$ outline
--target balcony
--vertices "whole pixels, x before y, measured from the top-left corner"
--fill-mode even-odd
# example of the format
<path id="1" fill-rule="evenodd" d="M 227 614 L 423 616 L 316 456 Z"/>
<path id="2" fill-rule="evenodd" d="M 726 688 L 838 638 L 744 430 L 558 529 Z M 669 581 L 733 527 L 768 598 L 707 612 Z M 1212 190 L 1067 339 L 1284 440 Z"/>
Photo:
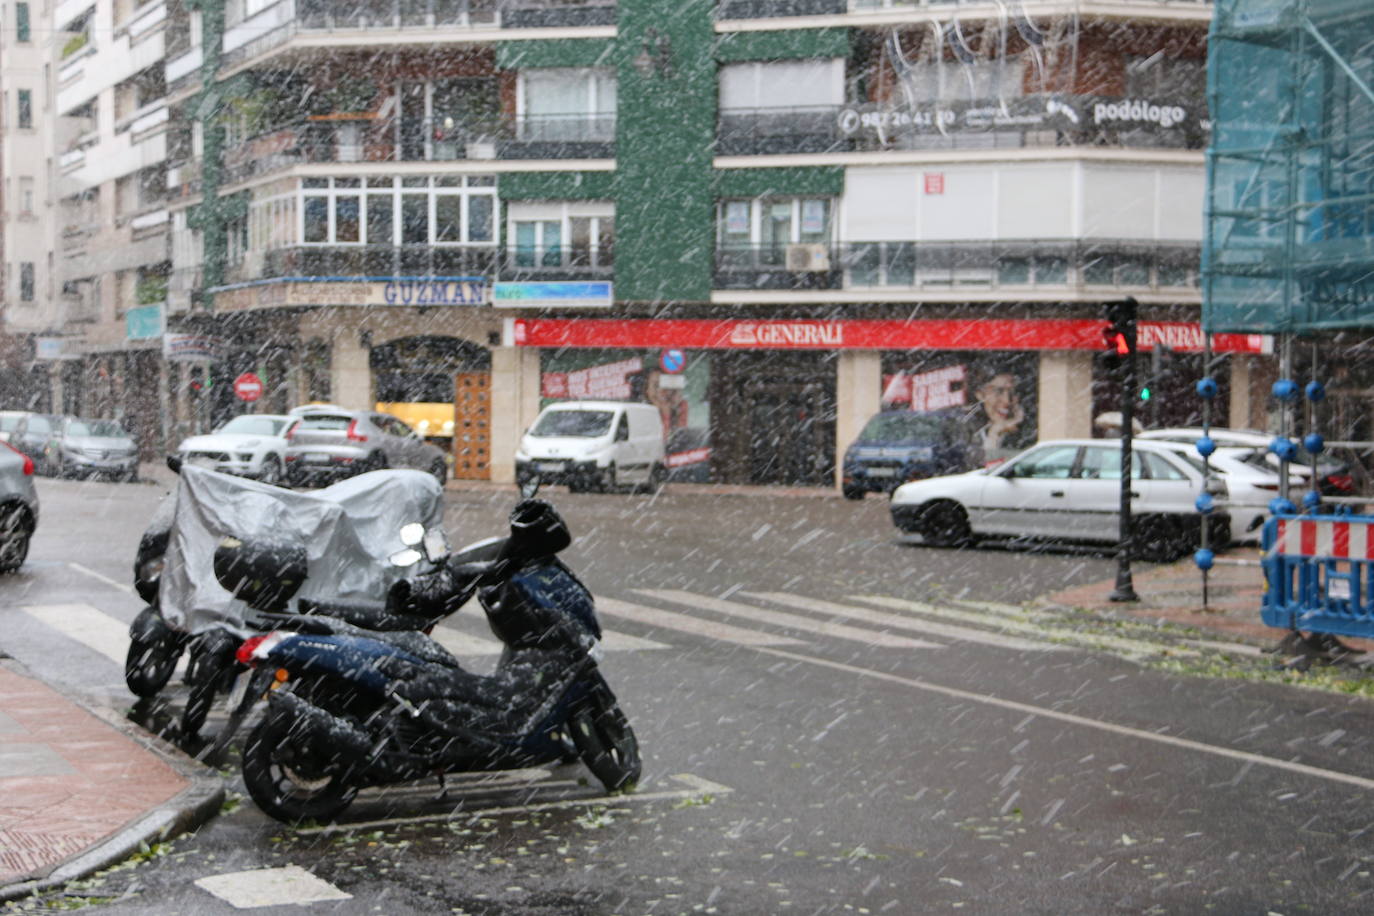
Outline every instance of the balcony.
<path id="1" fill-rule="evenodd" d="M 718 155 L 756 155 L 850 151 L 876 151 L 1031 148 L 1065 146 L 1205 150 L 1211 130 L 1202 102 L 1178 99 L 1129 99 L 1099 96 L 1053 96 L 1033 95 L 1003 100 L 989 99 L 910 108 L 870 103 L 799 108 L 729 109 L 722 112 L 718 124 Z"/>
<path id="2" fill-rule="evenodd" d="M 843 14 L 849 12 L 850 0 L 718 0 L 715 17 L 720 20 L 733 20 Z M 868 5 L 859 0 L 855 0 L 855 6 Z M 917 6 L 913 0 L 906 5 Z"/>
<path id="3" fill-rule="evenodd" d="M 406 277 L 489 277 L 494 275 L 499 253 L 495 246 L 472 247 L 447 247 L 416 244 L 399 246 L 383 245 L 322 246 L 306 245 L 271 250 L 233 266 L 226 271 L 225 282 L 231 284 L 258 280 L 297 277 L 337 277 L 390 279 Z"/>
<path id="4" fill-rule="evenodd" d="M 297 20 L 301 30 L 348 30 L 421 29 L 439 27 L 495 26 L 498 21 L 499 0 L 296 0 Z"/>
<path id="5" fill-rule="evenodd" d="M 617 24 L 618 10 L 615 0 L 506 0 L 502 5 L 501 22 L 502 27 L 511 29 L 532 28 L 559 28 L 597 26 L 613 26 Z"/>
<path id="6" fill-rule="evenodd" d="M 224 181 L 232 185 L 301 164 L 318 163 L 451 161 L 471 159 L 519 159 L 614 158 L 615 116 L 573 116 L 513 118 L 458 124 L 447 118 L 379 119 L 370 114 L 321 115 L 261 133 L 229 148 L 224 157 Z"/>
<path id="7" fill-rule="evenodd" d="M 1037 288 L 1085 292 L 1197 290 L 1200 256 L 1200 243 L 1115 240 L 1011 240 L 985 241 L 808 243 L 724 248 L 716 251 L 714 289 L 772 290 L 900 289 L 924 292 L 959 290 L 1006 290 L 1009 296 Z"/>

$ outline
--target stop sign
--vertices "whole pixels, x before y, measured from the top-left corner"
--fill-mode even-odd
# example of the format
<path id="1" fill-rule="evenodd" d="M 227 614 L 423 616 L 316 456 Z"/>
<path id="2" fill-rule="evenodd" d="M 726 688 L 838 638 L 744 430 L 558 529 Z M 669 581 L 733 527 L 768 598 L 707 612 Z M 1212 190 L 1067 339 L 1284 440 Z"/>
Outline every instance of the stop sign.
<path id="1" fill-rule="evenodd" d="M 233 390 L 238 397 L 247 402 L 255 401 L 263 394 L 263 382 L 255 373 L 245 372 L 236 378 L 233 383 Z"/>

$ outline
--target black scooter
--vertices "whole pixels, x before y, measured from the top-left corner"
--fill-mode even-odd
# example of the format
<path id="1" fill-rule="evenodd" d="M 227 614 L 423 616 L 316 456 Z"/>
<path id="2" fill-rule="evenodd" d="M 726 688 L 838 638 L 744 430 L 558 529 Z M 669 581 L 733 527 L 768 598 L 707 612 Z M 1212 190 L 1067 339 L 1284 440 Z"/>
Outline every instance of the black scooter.
<path id="1" fill-rule="evenodd" d="M 636 736 L 598 668 L 600 630 L 590 592 L 555 555 L 572 541 L 565 524 L 551 504 L 526 498 L 512 511 L 510 536 L 480 543 L 448 557 L 442 573 L 448 600 L 461 605 L 475 592 L 493 632 L 506 647 L 493 675 L 469 673 L 440 645 L 419 632 L 377 633 L 323 617 L 291 617 L 290 628 L 247 639 L 238 650 L 238 661 L 270 674 L 257 683 L 269 682 L 267 714 L 246 740 L 241 769 L 249 792 L 262 810 L 281 821 L 330 820 L 347 808 L 360 788 L 409 781 L 445 773 L 499 770 L 562 761 L 576 754 L 609 791 L 629 790 L 639 779 L 641 763 Z"/>

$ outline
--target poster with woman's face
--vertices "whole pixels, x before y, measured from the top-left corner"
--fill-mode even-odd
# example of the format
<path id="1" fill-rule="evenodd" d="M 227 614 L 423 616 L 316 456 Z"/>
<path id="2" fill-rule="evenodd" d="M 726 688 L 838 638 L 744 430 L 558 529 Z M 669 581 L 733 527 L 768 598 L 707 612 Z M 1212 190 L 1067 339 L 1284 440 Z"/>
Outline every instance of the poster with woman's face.
<path id="1" fill-rule="evenodd" d="M 969 443 L 981 454 L 982 464 L 997 462 L 1034 443 L 1037 439 L 1036 394 L 1038 387 L 1038 359 L 1034 353 L 966 351 L 885 351 L 882 356 L 882 405 L 884 410 L 953 411 L 963 416 Z"/>

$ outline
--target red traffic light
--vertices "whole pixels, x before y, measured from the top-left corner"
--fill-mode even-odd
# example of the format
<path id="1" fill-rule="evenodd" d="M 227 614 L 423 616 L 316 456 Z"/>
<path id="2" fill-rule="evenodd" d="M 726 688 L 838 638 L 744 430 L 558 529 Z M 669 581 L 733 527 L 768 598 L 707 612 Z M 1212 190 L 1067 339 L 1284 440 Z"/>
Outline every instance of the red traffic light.
<path id="1" fill-rule="evenodd" d="M 1115 332 L 1112 336 L 1112 342 L 1118 355 L 1130 355 L 1130 348 L 1126 334 L 1121 332 Z"/>

